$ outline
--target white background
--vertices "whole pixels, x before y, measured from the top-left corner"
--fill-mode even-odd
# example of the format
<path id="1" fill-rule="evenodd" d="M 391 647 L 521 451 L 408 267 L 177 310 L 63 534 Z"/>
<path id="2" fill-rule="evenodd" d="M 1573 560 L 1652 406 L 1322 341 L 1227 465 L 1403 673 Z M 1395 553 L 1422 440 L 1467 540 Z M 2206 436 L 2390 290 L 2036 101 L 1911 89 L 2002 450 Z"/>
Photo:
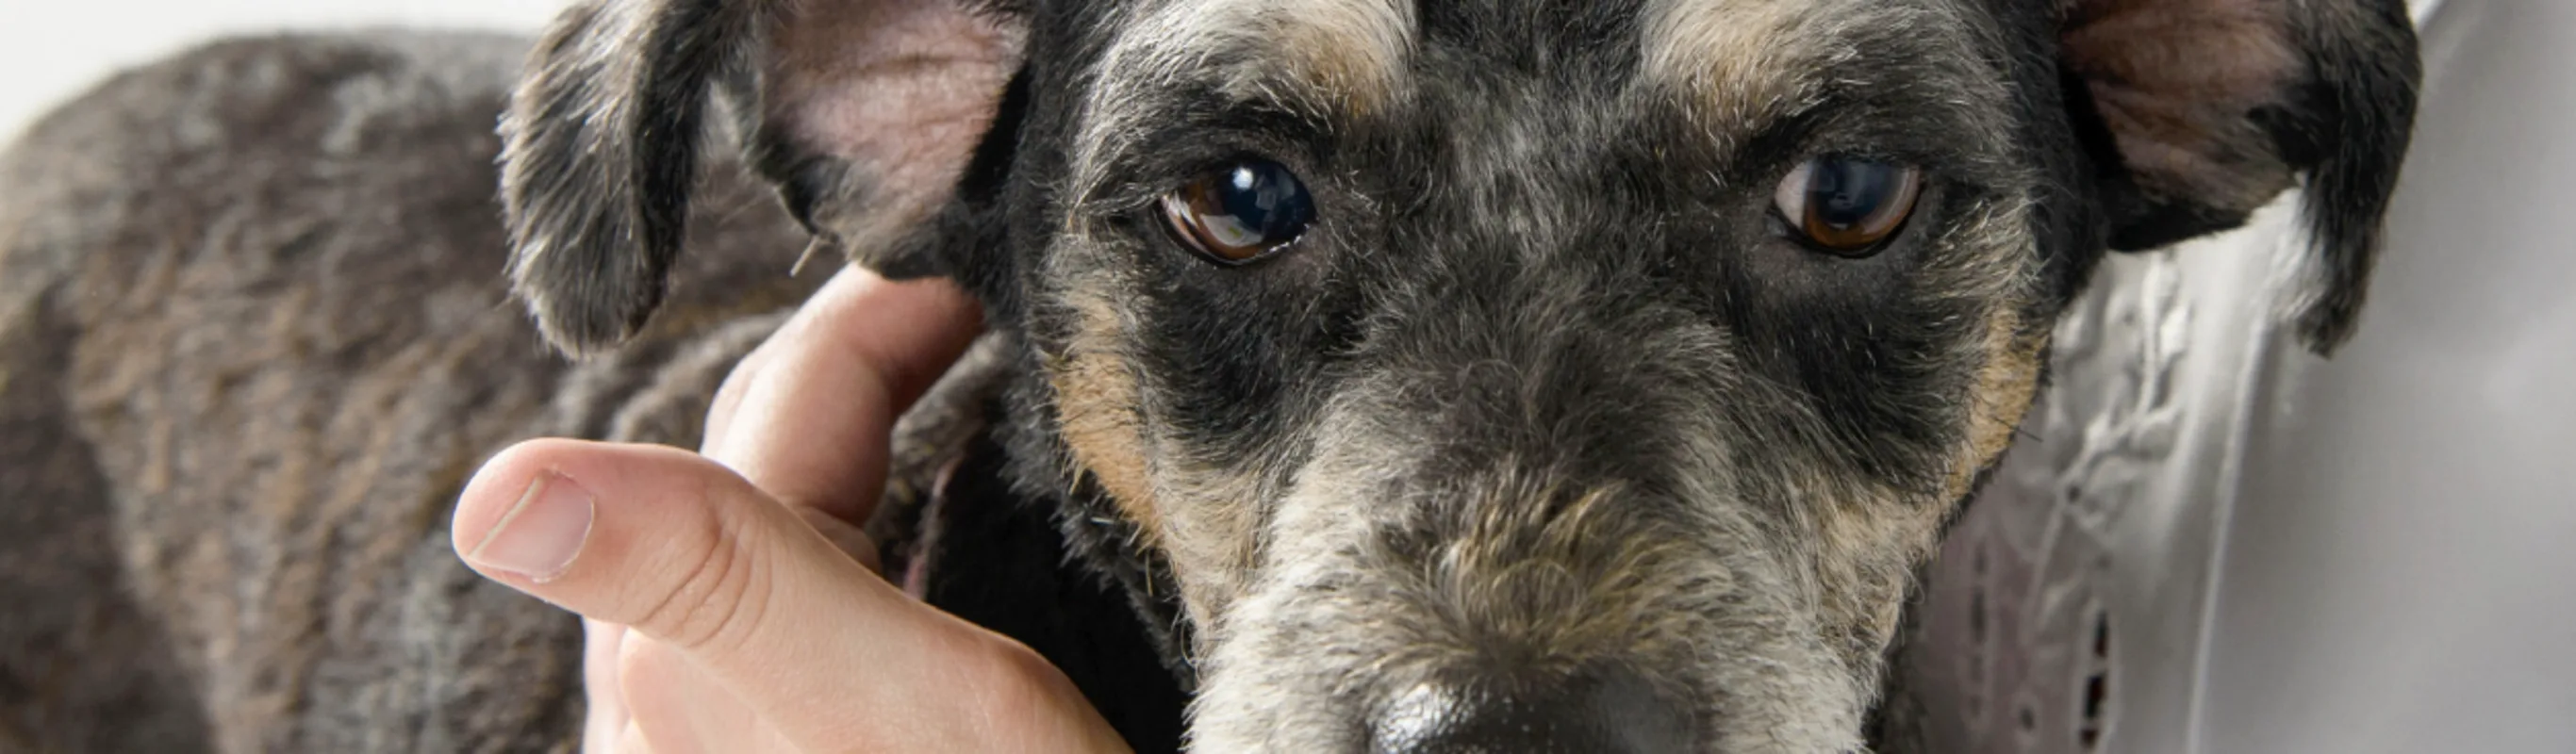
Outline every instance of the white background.
<path id="1" fill-rule="evenodd" d="M 32 119 L 122 67 L 142 63 L 226 33 L 390 25 L 394 24 L 535 31 L 564 4 L 563 0 L 0 0 L 0 144 L 11 140 Z"/>

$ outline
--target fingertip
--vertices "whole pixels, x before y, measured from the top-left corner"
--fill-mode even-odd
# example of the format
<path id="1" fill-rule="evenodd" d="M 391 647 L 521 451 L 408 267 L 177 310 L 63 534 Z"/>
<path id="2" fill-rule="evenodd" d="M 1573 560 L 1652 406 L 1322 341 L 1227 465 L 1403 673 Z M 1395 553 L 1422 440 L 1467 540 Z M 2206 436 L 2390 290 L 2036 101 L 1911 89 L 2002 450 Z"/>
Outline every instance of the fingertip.
<path id="1" fill-rule="evenodd" d="M 943 278 L 890 281 L 855 265 L 820 290 L 789 328 L 822 328 L 822 339 L 849 350 L 884 376 L 897 408 L 904 406 L 945 372 L 984 328 L 982 305 L 953 281 Z"/>
<path id="2" fill-rule="evenodd" d="M 525 498 L 531 487 L 564 455 L 580 452 L 581 441 L 547 438 L 521 442 L 504 449 L 485 461 L 468 480 L 451 515 L 450 531 L 452 548 L 461 555 L 472 552 L 484 544 L 492 532 Z"/>
<path id="3" fill-rule="evenodd" d="M 704 517 L 690 515 L 703 498 L 721 494 L 756 494 L 730 472 L 689 451 L 661 446 L 548 438 L 521 442 L 494 455 L 469 479 L 450 522 L 451 546 L 461 559 L 478 571 L 522 589 L 553 582 L 567 574 L 581 557 L 598 544 L 601 522 L 624 518 L 619 530 L 648 529 L 670 520 Z M 621 550 L 633 549 L 630 543 L 611 542 Z M 615 511 L 603 506 L 613 500 Z"/>
<path id="4" fill-rule="evenodd" d="M 793 506 L 818 508 L 849 522 L 865 521 L 880 495 L 888 432 L 901 415 L 962 355 L 982 329 L 980 304 L 952 283 L 944 280 L 887 281 L 860 267 L 839 273 L 757 352 L 764 356 L 756 366 L 748 361 L 726 380 L 705 446 L 709 456 L 742 474 L 757 486 Z"/>
<path id="5" fill-rule="evenodd" d="M 613 623 L 691 648 L 732 642 L 752 630 L 777 574 L 843 558 L 784 507 L 732 471 L 696 453 L 660 446 L 549 440 L 524 443 L 495 456 L 468 486 L 452 539 L 462 560 L 489 578 L 593 619 Z"/>

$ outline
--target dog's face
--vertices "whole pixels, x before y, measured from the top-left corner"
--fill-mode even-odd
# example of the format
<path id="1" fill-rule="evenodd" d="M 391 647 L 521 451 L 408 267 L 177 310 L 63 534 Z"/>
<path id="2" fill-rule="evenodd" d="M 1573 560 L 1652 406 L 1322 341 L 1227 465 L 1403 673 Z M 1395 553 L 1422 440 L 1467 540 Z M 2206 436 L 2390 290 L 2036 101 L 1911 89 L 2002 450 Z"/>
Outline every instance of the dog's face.
<path id="1" fill-rule="evenodd" d="M 2395 0 L 1614 0 L 1606 1 L 1186 0 L 961 8 L 933 0 L 778 4 L 663 0 L 578 8 L 541 49 L 511 122 L 510 192 L 522 289 L 557 342 L 579 349 L 612 343 L 648 315 L 673 248 L 699 110 L 711 87 L 728 93 L 749 153 L 807 225 L 881 270 L 956 275 L 1034 351 L 1022 404 L 1053 483 L 1133 537 L 1102 546 L 1177 588 L 1200 680 L 1191 736 L 1205 750 L 1853 750 L 1914 570 L 2032 402 L 2052 322 L 2105 248 L 2147 248 L 2233 225 L 2306 173 L 2323 285 L 2299 323 L 2321 350 L 2348 332 L 2412 112 L 2414 38 Z"/>

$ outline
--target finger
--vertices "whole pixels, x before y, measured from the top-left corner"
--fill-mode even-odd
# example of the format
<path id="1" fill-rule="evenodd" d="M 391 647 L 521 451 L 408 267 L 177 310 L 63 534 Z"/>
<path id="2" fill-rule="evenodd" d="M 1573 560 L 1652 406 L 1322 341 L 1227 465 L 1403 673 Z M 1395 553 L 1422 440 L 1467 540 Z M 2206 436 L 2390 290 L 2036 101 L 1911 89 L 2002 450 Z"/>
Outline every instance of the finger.
<path id="1" fill-rule="evenodd" d="M 772 345 L 777 342 L 777 332 L 773 332 L 770 337 L 746 355 L 732 367 L 712 398 L 703 428 L 699 449 L 701 453 L 713 453 L 730 431 L 733 416 L 744 394 L 776 350 Z"/>
<path id="2" fill-rule="evenodd" d="M 780 345 L 782 333 L 786 333 L 805 311 L 800 307 L 732 367 L 712 398 L 703 428 L 700 446 L 700 453 L 712 453 L 730 430 L 733 415 L 756 377 L 777 352 L 785 347 Z"/>
<path id="3" fill-rule="evenodd" d="M 773 725 L 768 724 L 761 715 L 686 655 L 664 643 L 641 637 L 629 643 L 619 662 L 628 684 L 626 696 L 633 701 L 637 723 L 661 754 L 721 754 L 727 752 L 788 752 L 800 750 Z"/>
<path id="4" fill-rule="evenodd" d="M 664 447 L 544 440 L 517 445 L 486 464 L 467 487 L 452 530 L 460 553 L 485 575 L 598 620 L 626 625 L 687 655 L 795 743 L 820 749 L 907 750 L 1119 750 L 1124 747 L 1064 677 L 1025 648 L 909 599 L 841 553 L 791 511 L 725 468 L 692 453 Z"/>
<path id="5" fill-rule="evenodd" d="M 882 567 L 879 553 L 873 542 L 860 527 L 818 509 L 800 506 L 789 506 L 792 510 L 839 550 L 872 572 L 882 574 Z"/>
<path id="6" fill-rule="evenodd" d="M 783 501 L 822 510 L 846 522 L 863 523 L 880 495 L 890 430 L 895 421 L 967 348 L 981 329 L 980 306 L 945 280 L 892 283 L 852 265 L 828 283 L 750 359 L 738 397 L 721 406 L 723 421 L 712 421 L 707 453 Z"/>
<path id="7" fill-rule="evenodd" d="M 584 683 L 587 699 L 582 750 L 587 754 L 607 754 L 628 722 L 628 710 L 623 700 L 617 672 L 621 643 L 627 636 L 626 627 L 584 619 Z"/>
<path id="8" fill-rule="evenodd" d="M 616 662 L 623 685 L 621 692 L 630 704 L 636 724 L 655 745 L 659 754 L 707 754 L 746 750 L 738 745 L 749 740 L 760 722 L 754 710 L 723 689 L 722 684 L 674 648 L 662 642 L 639 636 L 624 644 Z"/>

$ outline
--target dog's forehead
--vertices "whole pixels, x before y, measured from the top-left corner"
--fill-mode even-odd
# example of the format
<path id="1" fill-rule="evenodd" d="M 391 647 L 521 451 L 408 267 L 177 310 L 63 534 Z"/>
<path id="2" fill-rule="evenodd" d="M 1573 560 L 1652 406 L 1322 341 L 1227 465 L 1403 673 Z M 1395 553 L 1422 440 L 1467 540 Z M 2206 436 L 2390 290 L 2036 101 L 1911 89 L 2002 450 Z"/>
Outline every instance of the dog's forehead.
<path id="1" fill-rule="evenodd" d="M 1443 70 L 1421 65 L 1426 51 L 1473 58 L 1529 59 L 1531 46 L 1557 45 L 1568 49 L 1538 52 L 1537 58 L 1615 61 L 1624 69 L 1591 80 L 1616 80 L 1635 93 L 1672 100 L 1718 138 L 1751 132 L 1813 103 L 1821 89 L 1856 66 L 1930 68 L 1960 49 L 1972 42 L 1959 0 L 1477 0 L 1433 6 L 1410 0 L 1147 0 L 1128 8 L 1090 79 L 1097 89 L 1086 103 L 1084 135 L 1075 160 L 1085 173 L 1119 152 L 1119 138 L 1168 115 L 1173 107 L 1204 106 L 1204 101 L 1167 96 L 1186 87 L 1325 120 L 1368 118 L 1439 82 Z M 1580 32 L 1532 31 L 1567 21 L 1585 27 Z"/>

